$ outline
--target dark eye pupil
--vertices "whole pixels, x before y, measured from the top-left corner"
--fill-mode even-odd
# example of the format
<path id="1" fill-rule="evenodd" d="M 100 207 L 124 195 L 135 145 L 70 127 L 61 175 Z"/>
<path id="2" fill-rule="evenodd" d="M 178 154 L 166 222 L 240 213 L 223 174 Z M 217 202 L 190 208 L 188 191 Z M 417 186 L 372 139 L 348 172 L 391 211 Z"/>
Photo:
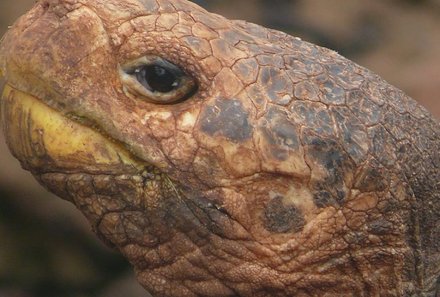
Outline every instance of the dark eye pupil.
<path id="1" fill-rule="evenodd" d="M 139 72 L 136 73 L 136 77 L 139 82 L 145 87 L 150 90 L 154 92 L 154 91 L 158 92 L 165 93 L 169 92 L 175 89 L 179 86 L 179 81 L 175 74 L 163 67 L 156 65 L 151 65 L 143 67 Z"/>

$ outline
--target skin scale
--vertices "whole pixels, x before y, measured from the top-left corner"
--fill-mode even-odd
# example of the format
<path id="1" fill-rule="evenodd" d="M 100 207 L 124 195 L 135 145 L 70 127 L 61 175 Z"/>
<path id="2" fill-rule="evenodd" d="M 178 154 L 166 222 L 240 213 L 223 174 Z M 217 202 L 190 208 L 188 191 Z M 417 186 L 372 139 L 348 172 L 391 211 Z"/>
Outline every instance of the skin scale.
<path id="1" fill-rule="evenodd" d="M 333 52 L 282 33 L 241 21 L 232 21 L 210 13 L 187 1 L 41 0 L 9 30 L 0 44 L 0 71 L 7 81 L 1 102 L 2 121 L 9 148 L 22 164 L 49 190 L 74 203 L 85 215 L 100 239 L 122 252 L 133 265 L 140 283 L 155 296 L 436 296 L 439 291 L 440 261 L 440 213 L 439 174 L 440 126 L 425 109 L 374 74 Z M 198 82 L 198 90 L 190 99 L 173 104 L 157 104 L 147 98 L 127 94 L 120 67 L 144 56 L 158 56 L 175 64 Z"/>

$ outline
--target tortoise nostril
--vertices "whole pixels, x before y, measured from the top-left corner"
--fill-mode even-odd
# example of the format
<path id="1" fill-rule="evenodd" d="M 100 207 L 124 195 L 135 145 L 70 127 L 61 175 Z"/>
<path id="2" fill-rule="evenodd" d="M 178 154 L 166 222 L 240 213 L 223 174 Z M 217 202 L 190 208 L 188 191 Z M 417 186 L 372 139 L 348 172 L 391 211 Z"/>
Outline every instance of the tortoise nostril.
<path id="1" fill-rule="evenodd" d="M 82 5 L 82 2 L 78 0 L 37 0 L 37 5 L 42 8 L 43 13 L 46 13 L 50 11 L 52 13 L 59 17 L 63 17 L 69 12 L 73 10 Z"/>
<path id="2" fill-rule="evenodd" d="M 63 3 L 63 1 L 57 0 L 40 0 L 36 2 L 41 2 L 41 7 L 46 11 L 52 7 L 58 6 L 59 5 Z"/>
<path id="3" fill-rule="evenodd" d="M 50 5 L 50 1 L 46 0 L 42 0 L 40 6 L 41 4 L 42 9 L 45 11 L 47 11 L 49 9 Z"/>

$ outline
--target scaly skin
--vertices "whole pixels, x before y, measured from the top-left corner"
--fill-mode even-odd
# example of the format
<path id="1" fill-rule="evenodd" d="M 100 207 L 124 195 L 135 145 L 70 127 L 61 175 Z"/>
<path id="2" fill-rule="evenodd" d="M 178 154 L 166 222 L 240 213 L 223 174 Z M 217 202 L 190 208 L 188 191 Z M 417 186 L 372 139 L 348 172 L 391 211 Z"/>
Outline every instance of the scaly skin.
<path id="1" fill-rule="evenodd" d="M 40 0 L 31 11 L 20 19 L 5 36 L 0 45 L 0 69 L 8 83 L 2 99 L 2 118 L 7 139 L 12 152 L 41 183 L 64 199 L 70 200 L 84 213 L 99 236 L 126 256 L 133 265 L 140 283 L 155 296 L 436 296 L 439 290 L 440 260 L 440 156 L 440 126 L 425 109 L 374 74 L 333 52 L 282 33 L 241 21 L 232 21 L 210 13 L 185 0 Z M 161 105 L 126 93 L 120 75 L 120 66 L 145 55 L 162 57 L 178 66 L 197 80 L 198 90 L 191 98 L 175 104 Z"/>

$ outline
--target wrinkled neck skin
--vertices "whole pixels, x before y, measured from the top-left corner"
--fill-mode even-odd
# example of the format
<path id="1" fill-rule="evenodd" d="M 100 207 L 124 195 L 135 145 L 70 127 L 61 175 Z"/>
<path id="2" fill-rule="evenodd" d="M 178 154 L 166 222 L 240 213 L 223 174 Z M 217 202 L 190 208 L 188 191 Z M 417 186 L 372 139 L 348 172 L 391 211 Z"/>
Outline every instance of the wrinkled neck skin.
<path id="1" fill-rule="evenodd" d="M 40 0 L 30 12 L 19 20 L 5 36 L 0 46 L 0 69 L 13 90 L 31 95 L 61 114 L 74 119 L 121 145 L 142 166 L 135 169 L 110 167 L 103 171 L 93 165 L 70 167 L 46 153 L 42 163 L 41 151 L 30 145 L 29 149 L 17 149 L 7 124 L 18 118 L 25 120 L 33 111 L 13 112 L 11 101 L 4 100 L 2 115 L 9 144 L 16 157 L 43 185 L 63 198 L 72 201 L 85 215 L 100 238 L 123 253 L 134 266 L 139 282 L 155 296 L 434 296 L 440 268 L 439 125 L 422 107 L 374 74 L 331 51 L 279 32 L 241 21 L 232 21 L 206 11 L 187 1 Z M 165 106 L 127 95 L 119 77 L 119 66 L 146 55 L 155 55 L 174 63 L 196 79 L 199 86 L 197 93 L 186 101 Z"/>

